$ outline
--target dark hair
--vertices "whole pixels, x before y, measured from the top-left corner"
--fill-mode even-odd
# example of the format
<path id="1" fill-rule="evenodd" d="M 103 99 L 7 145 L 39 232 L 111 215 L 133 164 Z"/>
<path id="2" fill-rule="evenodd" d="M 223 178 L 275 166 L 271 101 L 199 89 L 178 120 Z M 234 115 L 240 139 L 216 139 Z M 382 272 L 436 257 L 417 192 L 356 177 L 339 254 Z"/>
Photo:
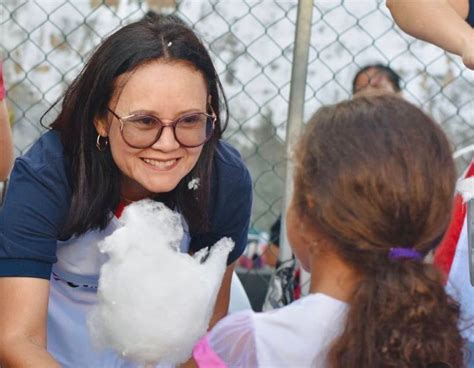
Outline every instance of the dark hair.
<path id="1" fill-rule="evenodd" d="M 276 246 L 280 247 L 280 241 L 281 221 L 281 215 L 280 215 L 271 226 L 270 231 L 270 236 L 269 241 Z"/>
<path id="2" fill-rule="evenodd" d="M 59 131 L 66 155 L 71 159 L 72 183 L 72 198 L 69 216 L 63 229 L 62 237 L 83 233 L 90 229 L 97 228 L 103 229 L 109 222 L 120 200 L 120 189 L 119 171 L 113 160 L 109 148 L 100 153 L 95 147 L 97 134 L 94 124 L 95 119 L 109 117 L 107 108 L 110 101 L 120 87 L 116 85 L 117 78 L 124 73 L 129 72 L 152 60 L 163 59 L 186 62 L 201 72 L 207 82 L 208 92 L 211 97 L 211 106 L 217 117 L 216 125 L 213 137 L 204 146 L 197 164 L 172 192 L 156 196 L 171 207 L 175 207 L 184 215 L 192 232 L 207 230 L 208 225 L 208 206 L 212 165 L 216 144 L 227 124 L 228 115 L 227 104 L 220 80 L 207 50 L 192 30 L 178 18 L 172 15 L 165 16 L 154 14 L 122 28 L 104 40 L 92 56 L 80 74 L 65 92 L 60 113 L 51 126 L 55 130 Z M 193 177 L 201 178 L 198 190 L 188 190 L 186 184 Z M 221 102 L 226 112 L 226 121 L 222 123 L 220 115 L 220 106 Z M 173 47 L 166 47 L 170 41 Z"/>
<path id="3" fill-rule="evenodd" d="M 455 169 L 448 140 L 440 127 L 419 109 L 394 94 L 369 97 L 362 97 L 321 109 L 311 118 L 296 155 L 297 161 L 295 175 L 295 206 L 302 218 L 308 219 L 329 241 L 327 245 L 362 277 L 349 300 L 349 309 L 343 333 L 333 342 L 328 357 L 329 367 L 392 367 L 403 368 L 424 367 L 433 362 L 445 362 L 456 368 L 463 365 L 463 340 L 458 329 L 460 307 L 444 290 L 441 275 L 433 265 L 409 259 L 392 260 L 388 256 L 391 247 L 411 247 L 425 256 L 434 246 L 434 242 L 445 230 L 449 222 L 455 183 Z"/>
<path id="4" fill-rule="evenodd" d="M 356 93 L 356 81 L 360 75 L 367 72 L 371 69 L 375 69 L 379 73 L 386 77 L 390 82 L 395 92 L 400 92 L 401 90 L 400 82 L 401 80 L 400 76 L 392 69 L 388 66 L 378 63 L 376 64 L 370 64 L 363 67 L 357 72 L 353 79 L 352 84 L 352 94 Z"/>

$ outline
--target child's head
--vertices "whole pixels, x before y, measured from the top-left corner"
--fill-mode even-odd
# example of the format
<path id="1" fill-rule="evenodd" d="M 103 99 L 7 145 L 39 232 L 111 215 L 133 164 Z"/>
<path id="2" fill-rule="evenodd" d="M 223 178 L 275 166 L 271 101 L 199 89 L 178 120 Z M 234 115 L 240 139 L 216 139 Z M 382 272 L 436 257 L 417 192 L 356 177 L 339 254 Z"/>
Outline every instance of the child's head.
<path id="1" fill-rule="evenodd" d="M 299 214 L 317 225 L 318 229 L 335 241 L 342 256 L 363 270 L 376 267 L 382 262 L 388 262 L 388 253 L 391 247 L 411 247 L 426 255 L 433 247 L 434 243 L 443 233 L 449 221 L 455 182 L 455 171 L 449 144 L 445 135 L 437 124 L 416 107 L 400 98 L 387 96 L 362 97 L 320 109 L 311 119 L 298 147 L 295 177 L 294 202 Z"/>
<path id="2" fill-rule="evenodd" d="M 326 239 L 330 249 L 361 277 L 352 294 L 346 329 L 331 351 L 331 366 L 384 367 L 420 367 L 432 361 L 445 361 L 459 367 L 462 340 L 457 329 L 458 307 L 444 292 L 439 274 L 432 266 L 410 258 L 395 259 L 389 255 L 392 248 L 408 248 L 425 255 L 434 247 L 444 232 L 449 221 L 455 182 L 455 171 L 448 140 L 438 125 L 416 107 L 396 96 L 385 95 L 359 98 L 321 109 L 311 118 L 297 151 L 296 160 L 294 195 L 290 211 L 300 219 L 303 228 L 311 228 Z M 300 257 L 309 257 L 309 251 L 298 249 Z M 307 241 L 307 248 L 319 246 Z"/>

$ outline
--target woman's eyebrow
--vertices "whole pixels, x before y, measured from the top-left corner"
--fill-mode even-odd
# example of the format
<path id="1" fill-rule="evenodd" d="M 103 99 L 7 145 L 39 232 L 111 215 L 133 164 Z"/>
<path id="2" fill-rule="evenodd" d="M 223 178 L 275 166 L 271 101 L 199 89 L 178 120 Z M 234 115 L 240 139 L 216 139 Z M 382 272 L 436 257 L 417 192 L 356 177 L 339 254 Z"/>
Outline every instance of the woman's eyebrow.
<path id="1" fill-rule="evenodd" d="M 141 110 L 136 110 L 130 111 L 127 115 L 127 116 L 136 115 L 152 115 L 159 118 L 161 114 L 154 110 L 139 109 Z M 189 108 L 191 109 L 182 110 L 175 114 L 175 118 L 188 114 L 193 113 L 197 113 L 206 112 L 206 111 L 199 108 Z"/>

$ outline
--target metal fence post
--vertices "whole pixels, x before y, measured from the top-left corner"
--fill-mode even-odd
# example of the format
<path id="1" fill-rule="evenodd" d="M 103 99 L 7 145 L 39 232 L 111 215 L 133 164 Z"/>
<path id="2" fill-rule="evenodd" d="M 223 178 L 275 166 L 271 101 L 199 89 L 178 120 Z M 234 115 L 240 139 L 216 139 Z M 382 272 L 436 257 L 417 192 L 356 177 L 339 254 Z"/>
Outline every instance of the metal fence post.
<path id="1" fill-rule="evenodd" d="M 284 202 L 282 217 L 282 223 L 280 235 L 280 241 L 279 258 L 281 262 L 291 258 L 292 252 L 287 239 L 285 221 L 285 213 L 291 199 L 293 183 L 293 165 L 291 159 L 293 148 L 301 132 L 303 125 L 305 94 L 309 52 L 311 33 L 311 29 L 313 6 L 313 0 L 299 0 L 298 5 L 296 30 L 291 79 L 290 96 L 286 137 L 287 168 L 286 172 Z"/>

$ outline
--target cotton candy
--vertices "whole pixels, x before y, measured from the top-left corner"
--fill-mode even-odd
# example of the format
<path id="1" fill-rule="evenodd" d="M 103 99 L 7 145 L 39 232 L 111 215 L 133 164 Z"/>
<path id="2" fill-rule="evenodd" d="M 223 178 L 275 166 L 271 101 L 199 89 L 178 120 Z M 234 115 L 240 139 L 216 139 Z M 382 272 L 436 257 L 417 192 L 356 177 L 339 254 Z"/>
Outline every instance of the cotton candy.
<path id="1" fill-rule="evenodd" d="M 101 268 L 98 290 L 98 303 L 89 316 L 88 325 L 93 342 L 99 348 L 112 348 L 124 357 L 142 364 L 153 364 L 162 363 L 181 364 L 190 358 L 194 344 L 206 332 L 226 266 L 227 257 L 234 245 L 231 239 L 223 238 L 208 250 L 204 249 L 192 256 L 179 251 L 183 230 L 181 216 L 160 203 L 152 200 L 143 200 L 127 206 L 120 220 L 123 226 L 108 237 L 99 246 L 100 250 L 110 258 Z"/>

